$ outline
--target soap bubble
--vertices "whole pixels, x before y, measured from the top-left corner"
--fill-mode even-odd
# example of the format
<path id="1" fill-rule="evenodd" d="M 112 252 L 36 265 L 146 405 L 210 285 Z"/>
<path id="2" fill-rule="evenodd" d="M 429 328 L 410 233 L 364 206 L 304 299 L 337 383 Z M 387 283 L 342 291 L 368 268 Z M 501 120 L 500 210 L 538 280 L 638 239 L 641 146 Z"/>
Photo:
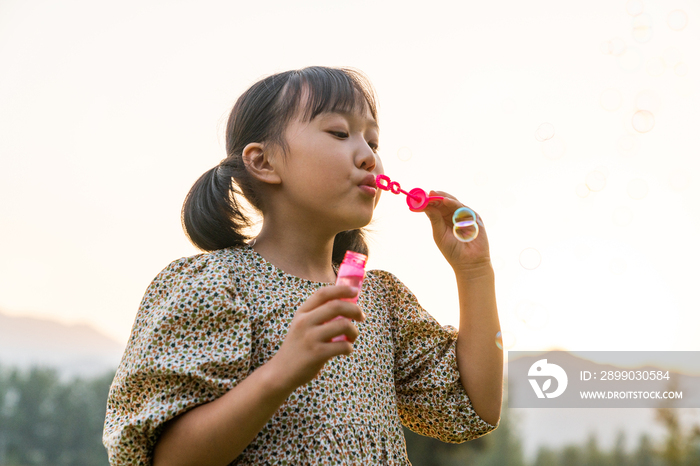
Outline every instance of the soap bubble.
<path id="1" fill-rule="evenodd" d="M 495 340 L 496 346 L 500 349 L 510 349 L 515 345 L 516 341 L 515 336 L 512 332 L 505 330 L 497 332 Z"/>
<path id="2" fill-rule="evenodd" d="M 632 135 L 622 135 L 618 141 L 617 146 L 618 150 L 622 156 L 630 156 L 636 154 L 639 146 L 636 136 Z"/>
<path id="3" fill-rule="evenodd" d="M 400 161 L 409 161 L 412 157 L 413 155 L 411 149 L 407 147 L 402 147 L 398 150 L 397 155 Z"/>
<path id="4" fill-rule="evenodd" d="M 532 329 L 542 329 L 548 322 L 548 314 L 546 310 L 542 305 L 528 301 L 522 301 L 517 305 L 515 313 L 517 317 L 527 326 Z"/>
<path id="5" fill-rule="evenodd" d="M 564 141 L 557 137 L 553 137 L 543 142 L 542 143 L 542 152 L 545 157 L 551 160 L 556 160 L 560 158 L 564 155 L 565 151 L 565 146 Z"/>
<path id="6" fill-rule="evenodd" d="M 607 89 L 601 93 L 600 99 L 600 103 L 603 108 L 608 111 L 614 111 L 619 109 L 622 103 L 622 96 L 620 92 L 616 89 Z"/>
<path id="7" fill-rule="evenodd" d="M 540 142 L 543 142 L 550 139 L 554 137 L 554 126 L 549 123 L 544 122 L 540 125 L 535 134 L 536 139 Z"/>
<path id="8" fill-rule="evenodd" d="M 454 212 L 452 220 L 453 220 L 453 235 L 459 240 L 463 242 L 469 242 L 476 238 L 479 230 L 476 221 L 476 215 L 474 211 L 466 207 L 461 207 Z"/>
<path id="9" fill-rule="evenodd" d="M 610 272 L 616 275 L 621 275 L 625 272 L 626 268 L 626 262 L 621 258 L 616 258 L 611 260 L 609 267 Z"/>
<path id="10" fill-rule="evenodd" d="M 534 248 L 526 248 L 521 252 L 519 257 L 519 261 L 522 267 L 528 270 L 533 270 L 537 268 L 541 263 L 541 256 L 538 250 Z"/>
<path id="11" fill-rule="evenodd" d="M 615 38 L 601 43 L 601 53 L 608 55 L 620 56 L 625 53 L 626 49 L 626 44 L 621 38 L 617 37 Z"/>
<path id="12" fill-rule="evenodd" d="M 647 63 L 646 69 L 648 74 L 656 77 L 660 76 L 664 73 L 666 65 L 661 57 L 655 57 L 650 59 Z"/>
<path id="13" fill-rule="evenodd" d="M 618 63 L 620 67 L 623 71 L 630 72 L 635 72 L 641 68 L 643 61 L 643 56 L 641 50 L 635 47 L 628 47 L 625 52 L 618 57 Z"/>
<path id="14" fill-rule="evenodd" d="M 675 31 L 680 31 L 684 29 L 687 25 L 688 21 L 688 15 L 682 10 L 675 10 L 670 12 L 667 18 L 667 23 L 670 28 Z"/>
<path id="15" fill-rule="evenodd" d="M 644 43 L 648 42 L 652 36 L 652 23 L 651 14 L 643 13 L 633 18 L 633 29 L 632 33 L 633 37 L 637 42 Z"/>
<path id="16" fill-rule="evenodd" d="M 633 213 L 631 209 L 627 207 L 617 207 L 613 212 L 613 223 L 618 226 L 625 226 L 629 225 L 632 221 L 633 217 Z"/>
<path id="17" fill-rule="evenodd" d="M 649 190 L 648 185 L 645 180 L 639 179 L 633 179 L 628 183 L 627 192 L 632 199 L 639 200 L 643 199 L 647 195 Z"/>
<path id="18" fill-rule="evenodd" d="M 643 13 L 644 7 L 642 0 L 629 0 L 626 5 L 626 9 L 629 15 L 634 17 L 638 16 Z"/>
<path id="19" fill-rule="evenodd" d="M 655 123 L 653 114 L 647 110 L 637 110 L 632 117 L 632 125 L 635 130 L 641 133 L 645 133 L 651 131 L 653 128 Z"/>
<path id="20" fill-rule="evenodd" d="M 674 67 L 674 71 L 677 76 L 681 76 L 682 77 L 687 75 L 688 69 L 686 64 L 682 62 L 678 62 Z"/>
<path id="21" fill-rule="evenodd" d="M 606 184 L 606 178 L 605 174 L 598 170 L 594 170 L 587 174 L 585 179 L 585 183 L 589 190 L 595 192 L 600 191 L 605 188 Z"/>
<path id="22" fill-rule="evenodd" d="M 575 187 L 576 194 L 578 197 L 583 198 L 587 197 L 590 192 L 589 188 L 587 187 L 585 183 L 580 183 Z"/>

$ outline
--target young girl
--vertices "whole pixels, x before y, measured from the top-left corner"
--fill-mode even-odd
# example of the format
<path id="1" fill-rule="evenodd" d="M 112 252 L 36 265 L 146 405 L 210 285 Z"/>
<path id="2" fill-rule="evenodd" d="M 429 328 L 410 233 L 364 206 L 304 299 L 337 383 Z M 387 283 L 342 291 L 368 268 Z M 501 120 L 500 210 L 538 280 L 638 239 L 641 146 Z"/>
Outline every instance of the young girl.
<path id="1" fill-rule="evenodd" d="M 347 69 L 312 67 L 273 75 L 253 85 L 235 104 L 227 125 L 227 158 L 196 181 L 183 206 L 183 225 L 190 240 L 206 253 L 175 260 L 153 279 L 142 300 L 128 344 L 110 391 L 103 439 L 112 465 L 250 465 L 255 464 L 322 465 L 408 464 L 402 426 L 443 441 L 459 443 L 488 433 L 499 421 L 502 392 L 502 353 L 494 343 L 499 326 L 486 232 L 479 218 L 480 234 L 473 242 L 461 243 L 452 234 L 452 213 L 463 204 L 445 192 L 443 201 L 426 209 L 437 246 L 455 271 L 460 301 L 460 329 L 439 325 L 396 277 L 385 271 L 368 271 L 356 305 L 350 301 L 359 291 L 347 286 L 335 286 L 337 268 L 347 249 L 367 254 L 362 228 L 369 223 L 380 195 L 374 177 L 383 172 L 378 150 L 377 110 L 373 90 L 361 73 Z M 262 231 L 253 239 L 242 233 L 250 223 L 240 207 L 241 195 L 263 215 Z M 331 341 L 342 334 L 346 341 Z"/>

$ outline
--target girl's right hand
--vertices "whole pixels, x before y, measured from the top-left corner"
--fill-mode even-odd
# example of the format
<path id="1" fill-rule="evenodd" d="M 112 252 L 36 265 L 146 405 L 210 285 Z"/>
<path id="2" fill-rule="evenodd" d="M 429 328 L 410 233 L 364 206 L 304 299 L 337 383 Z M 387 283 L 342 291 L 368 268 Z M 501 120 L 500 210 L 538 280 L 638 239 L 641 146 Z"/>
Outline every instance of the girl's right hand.
<path id="1" fill-rule="evenodd" d="M 357 304 L 342 299 L 354 298 L 360 290 L 349 286 L 327 286 L 317 290 L 299 307 L 289 327 L 287 335 L 282 345 L 270 362 L 277 367 L 281 380 L 293 390 L 315 378 L 329 359 L 342 354 L 347 355 L 352 353 L 354 343 L 360 332 L 350 319 L 361 322 L 365 321 L 365 316 Z M 332 342 L 331 339 L 344 334 L 348 340 Z M 347 318 L 333 320 L 337 315 Z"/>

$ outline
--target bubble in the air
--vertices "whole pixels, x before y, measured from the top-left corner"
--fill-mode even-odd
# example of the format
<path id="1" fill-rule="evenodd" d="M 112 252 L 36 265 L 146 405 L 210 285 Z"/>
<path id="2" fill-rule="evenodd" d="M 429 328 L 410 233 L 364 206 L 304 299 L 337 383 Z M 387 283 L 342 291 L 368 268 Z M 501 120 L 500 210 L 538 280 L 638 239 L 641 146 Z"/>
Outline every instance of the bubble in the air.
<path id="1" fill-rule="evenodd" d="M 590 191 L 586 184 L 584 183 L 580 183 L 576 186 L 575 191 L 577 196 L 581 198 L 583 198 L 587 197 L 590 192 Z"/>
<path id="2" fill-rule="evenodd" d="M 647 182 L 641 179 L 633 179 L 628 183 L 627 190 L 628 195 L 633 199 L 640 200 L 647 196 L 649 190 Z"/>
<path id="3" fill-rule="evenodd" d="M 606 184 L 606 177 L 604 173 L 598 170 L 593 170 L 587 174 L 585 180 L 585 184 L 589 190 L 595 192 L 600 191 L 605 188 Z"/>
<path id="4" fill-rule="evenodd" d="M 626 6 L 626 10 L 630 16 L 637 16 L 643 13 L 644 9 L 644 5 L 642 0 L 628 0 Z"/>
<path id="5" fill-rule="evenodd" d="M 618 37 L 601 43 L 601 51 L 603 54 L 610 55 L 619 56 L 625 53 L 626 47 L 625 41 Z"/>
<path id="6" fill-rule="evenodd" d="M 632 33 L 633 37 L 637 42 L 644 43 L 648 42 L 652 36 L 652 19 L 650 14 L 643 13 L 639 15 L 634 17 L 632 25 L 633 29 Z"/>
<path id="7" fill-rule="evenodd" d="M 625 206 L 616 208 L 613 212 L 613 223 L 618 226 L 625 226 L 629 225 L 632 221 L 633 213 L 631 209 Z"/>
<path id="8" fill-rule="evenodd" d="M 685 172 L 681 170 L 677 170 L 670 175 L 668 181 L 669 186 L 672 190 L 677 191 L 683 191 L 687 186 L 689 182 L 689 177 Z"/>
<path id="9" fill-rule="evenodd" d="M 540 142 L 543 142 L 550 139 L 554 137 L 554 128 L 552 124 L 545 122 L 540 125 L 537 130 L 535 134 L 536 139 Z"/>
<path id="10" fill-rule="evenodd" d="M 517 306 L 515 312 L 517 317 L 527 326 L 532 329 L 542 329 L 548 322 L 548 314 L 545 308 L 540 304 L 529 301 L 521 301 Z"/>
<path id="11" fill-rule="evenodd" d="M 616 89 L 610 89 L 605 90 L 601 94 L 600 99 L 600 103 L 603 108 L 608 111 L 615 111 L 619 109 L 622 103 L 622 96 L 620 92 Z"/>
<path id="12" fill-rule="evenodd" d="M 619 153 L 624 156 L 630 156 L 636 154 L 639 146 L 636 136 L 629 134 L 620 137 L 618 141 L 617 146 Z"/>
<path id="13" fill-rule="evenodd" d="M 638 132 L 642 133 L 646 133 L 652 130 L 655 123 L 653 114 L 647 110 L 637 110 L 632 117 L 632 127 Z"/>
<path id="14" fill-rule="evenodd" d="M 461 207 L 454 212 L 452 220 L 453 220 L 453 233 L 456 238 L 464 242 L 468 242 L 474 239 L 478 234 L 478 226 L 476 222 L 476 215 L 473 210 L 465 207 Z"/>
<path id="15" fill-rule="evenodd" d="M 660 57 L 652 57 L 647 63 L 646 69 L 648 74 L 656 77 L 661 76 L 664 72 L 666 66 L 664 60 Z"/>
<path id="16" fill-rule="evenodd" d="M 541 255 L 537 249 L 529 247 L 520 252 L 519 261 L 522 267 L 528 270 L 533 270 L 537 268 L 541 263 Z"/>
<path id="17" fill-rule="evenodd" d="M 397 153 L 399 160 L 404 161 L 409 161 L 412 157 L 413 155 L 411 149 L 407 147 L 400 147 Z"/>
<path id="18" fill-rule="evenodd" d="M 688 16 L 686 12 L 682 10 L 675 10 L 670 12 L 667 18 L 667 23 L 670 28 L 675 31 L 681 31 L 687 26 L 688 22 Z"/>
<path id="19" fill-rule="evenodd" d="M 636 47 L 627 47 L 626 51 L 618 57 L 618 63 L 620 67 L 623 71 L 630 72 L 635 72 L 641 68 L 643 61 L 643 56 L 641 50 Z"/>
<path id="20" fill-rule="evenodd" d="M 682 77 L 687 75 L 688 69 L 686 64 L 682 62 L 678 62 L 674 67 L 674 71 L 677 76 L 681 76 Z"/>
<path id="21" fill-rule="evenodd" d="M 612 259 L 609 265 L 609 269 L 613 274 L 617 275 L 621 275 L 625 272 L 626 268 L 626 262 L 621 258 L 615 258 L 613 259 Z"/>
<path id="22" fill-rule="evenodd" d="M 498 332 L 497 332 L 495 340 L 496 345 L 500 350 L 513 348 L 516 342 L 515 335 L 511 332 L 507 330 L 503 330 Z"/>
<path id="23" fill-rule="evenodd" d="M 564 155 L 566 147 L 563 141 L 559 138 L 555 136 L 543 142 L 542 143 L 542 152 L 545 157 L 551 160 L 556 160 L 560 158 Z"/>
<path id="24" fill-rule="evenodd" d="M 649 90 L 644 90 L 639 92 L 635 98 L 635 106 L 637 110 L 646 110 L 649 112 L 654 113 L 658 112 L 661 106 L 661 100 L 659 96 L 655 91 Z"/>

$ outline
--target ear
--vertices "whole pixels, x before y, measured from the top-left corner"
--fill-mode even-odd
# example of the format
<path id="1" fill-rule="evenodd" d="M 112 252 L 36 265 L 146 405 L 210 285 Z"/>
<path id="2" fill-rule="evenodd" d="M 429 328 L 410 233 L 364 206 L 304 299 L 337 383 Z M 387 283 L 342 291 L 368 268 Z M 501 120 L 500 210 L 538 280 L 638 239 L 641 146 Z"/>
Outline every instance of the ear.
<path id="1" fill-rule="evenodd" d="M 251 175 L 258 181 L 268 184 L 281 184 L 281 179 L 275 168 L 275 160 L 271 151 L 265 151 L 264 146 L 260 143 L 250 143 L 243 148 L 242 157 L 246 168 Z"/>

